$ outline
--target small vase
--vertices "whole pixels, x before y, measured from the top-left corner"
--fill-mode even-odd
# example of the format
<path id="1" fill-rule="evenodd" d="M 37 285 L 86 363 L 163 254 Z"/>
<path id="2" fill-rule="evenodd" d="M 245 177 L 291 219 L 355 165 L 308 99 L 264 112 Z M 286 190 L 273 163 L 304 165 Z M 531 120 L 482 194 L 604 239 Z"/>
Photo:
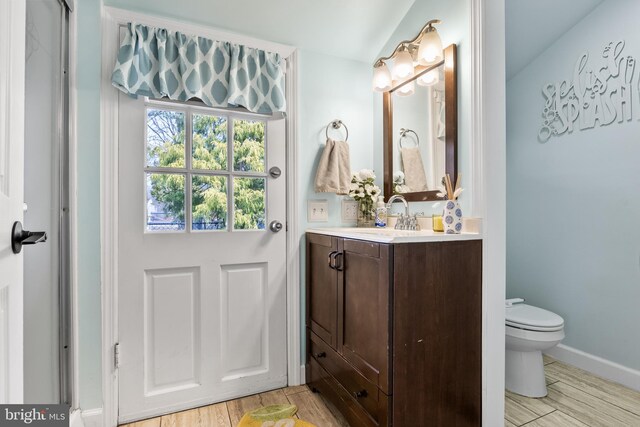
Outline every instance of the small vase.
<path id="1" fill-rule="evenodd" d="M 459 202 L 455 200 L 447 200 L 445 207 L 443 211 L 443 218 L 444 232 L 447 234 L 460 234 L 462 230 L 462 213 Z"/>
<path id="2" fill-rule="evenodd" d="M 375 226 L 375 211 L 372 202 L 368 203 L 363 201 L 358 201 L 358 206 L 357 227 L 371 228 Z"/>

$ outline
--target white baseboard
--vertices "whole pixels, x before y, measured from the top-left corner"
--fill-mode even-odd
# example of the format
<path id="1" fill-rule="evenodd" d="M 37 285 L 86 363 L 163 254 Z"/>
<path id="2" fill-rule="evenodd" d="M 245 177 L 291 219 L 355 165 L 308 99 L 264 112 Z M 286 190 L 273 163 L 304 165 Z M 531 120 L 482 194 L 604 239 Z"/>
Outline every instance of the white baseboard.
<path id="1" fill-rule="evenodd" d="M 81 410 L 77 409 L 75 409 L 71 411 L 69 421 L 69 426 L 72 427 L 85 427 L 82 416 Z"/>
<path id="2" fill-rule="evenodd" d="M 82 415 L 83 427 L 103 427 L 103 413 L 102 408 L 94 408 L 96 409 L 84 410 L 82 411 Z"/>
<path id="3" fill-rule="evenodd" d="M 640 371 L 632 369 L 616 363 L 565 345 L 560 344 L 554 348 L 545 352 L 548 355 L 556 359 L 584 370 L 603 378 L 620 384 L 635 390 L 640 391 Z"/>

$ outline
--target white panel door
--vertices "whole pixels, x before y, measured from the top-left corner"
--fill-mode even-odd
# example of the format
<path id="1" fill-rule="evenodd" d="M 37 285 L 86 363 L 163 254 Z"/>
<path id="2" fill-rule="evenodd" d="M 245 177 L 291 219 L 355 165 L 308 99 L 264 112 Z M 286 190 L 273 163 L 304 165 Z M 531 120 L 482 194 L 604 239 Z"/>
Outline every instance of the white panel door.
<path id="1" fill-rule="evenodd" d="M 151 101 L 119 95 L 119 272 L 118 276 L 119 392 L 119 421 L 126 422 L 286 386 L 286 269 L 285 120 L 263 116 L 206 108 L 191 104 Z M 269 225 L 273 220 L 282 223 L 282 231 L 271 231 Z M 275 179 L 268 172 L 271 167 L 279 167 L 283 173 Z"/>
<path id="2" fill-rule="evenodd" d="M 0 403 L 22 403 L 23 399 L 23 261 L 22 254 L 14 254 L 11 245 L 11 233 L 14 222 L 23 220 L 24 142 L 24 106 L 25 34 L 26 12 L 24 0 L 1 0 L 0 5 Z"/>

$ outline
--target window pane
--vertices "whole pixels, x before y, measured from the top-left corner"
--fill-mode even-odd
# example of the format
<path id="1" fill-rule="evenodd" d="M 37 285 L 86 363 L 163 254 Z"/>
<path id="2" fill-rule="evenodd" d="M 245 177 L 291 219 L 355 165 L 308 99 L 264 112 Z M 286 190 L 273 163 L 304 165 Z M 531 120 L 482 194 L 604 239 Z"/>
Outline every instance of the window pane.
<path id="1" fill-rule="evenodd" d="M 146 153 L 146 165 L 152 167 L 170 167 L 183 168 L 185 165 L 185 124 L 184 113 L 175 111 L 156 109 L 147 109 L 147 130 Z"/>
<path id="2" fill-rule="evenodd" d="M 227 228 L 227 178 L 222 176 L 212 176 L 192 175 L 192 230 L 223 230 Z"/>
<path id="3" fill-rule="evenodd" d="M 234 180 L 234 229 L 240 230 L 241 229 L 264 229 L 266 220 L 265 203 L 265 178 L 240 178 L 236 177 Z"/>
<path id="4" fill-rule="evenodd" d="M 146 173 L 146 188 L 147 210 L 146 227 L 147 231 L 185 230 L 185 175 L 176 174 Z"/>
<path id="5" fill-rule="evenodd" d="M 233 134 L 234 140 L 233 144 L 234 170 L 240 171 L 265 172 L 265 122 L 260 121 L 240 120 L 233 120 Z"/>
<path id="6" fill-rule="evenodd" d="M 227 159 L 227 118 L 201 114 L 193 114 L 193 120 L 192 167 L 195 169 L 210 170 L 228 170 Z"/>

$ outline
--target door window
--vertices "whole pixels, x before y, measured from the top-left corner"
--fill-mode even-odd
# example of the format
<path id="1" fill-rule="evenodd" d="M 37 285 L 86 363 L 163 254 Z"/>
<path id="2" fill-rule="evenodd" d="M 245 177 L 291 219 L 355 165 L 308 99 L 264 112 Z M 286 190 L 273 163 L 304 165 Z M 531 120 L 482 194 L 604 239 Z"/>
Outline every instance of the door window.
<path id="1" fill-rule="evenodd" d="M 182 232 L 264 230 L 266 222 L 267 191 L 266 168 L 266 120 L 259 116 L 160 101 L 148 101 L 146 105 L 146 154 L 145 163 L 146 209 L 145 228 L 147 232 Z"/>

